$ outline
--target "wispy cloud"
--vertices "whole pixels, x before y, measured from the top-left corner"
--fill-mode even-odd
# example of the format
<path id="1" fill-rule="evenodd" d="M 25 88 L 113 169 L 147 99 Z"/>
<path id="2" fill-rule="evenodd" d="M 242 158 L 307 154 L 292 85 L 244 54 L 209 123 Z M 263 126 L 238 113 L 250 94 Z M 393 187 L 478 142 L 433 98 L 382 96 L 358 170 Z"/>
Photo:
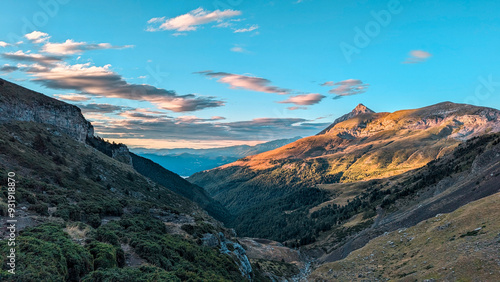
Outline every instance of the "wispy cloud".
<path id="1" fill-rule="evenodd" d="M 45 55 L 33 53 L 25 53 L 21 50 L 14 52 L 3 53 L 1 57 L 12 60 L 22 62 L 27 62 L 44 64 L 45 65 L 52 64 L 63 61 L 64 57 L 60 56 Z"/>
<path id="2" fill-rule="evenodd" d="M 8 64 L 4 64 L 4 65 L 0 67 L 0 72 L 4 73 L 8 73 L 18 70 L 18 67 L 16 66 L 12 66 Z"/>
<path id="3" fill-rule="evenodd" d="M 364 83 L 358 79 L 349 79 L 342 81 L 338 82 L 328 81 L 319 85 L 324 86 L 333 86 L 329 93 L 338 95 L 334 98 L 336 99 L 340 98 L 344 96 L 348 96 L 360 94 L 365 93 L 369 86 L 369 84 Z"/>
<path id="4" fill-rule="evenodd" d="M 246 51 L 245 49 L 239 46 L 235 46 L 230 49 L 232 52 L 236 52 L 243 53 Z"/>
<path id="5" fill-rule="evenodd" d="M 91 100 L 91 98 L 87 96 L 73 93 L 74 94 L 58 94 L 52 95 L 58 99 L 66 101 L 77 102 L 82 102 Z"/>
<path id="6" fill-rule="evenodd" d="M 110 113 L 119 112 L 132 109 L 130 107 L 126 107 L 110 104 L 102 104 L 90 103 L 92 104 L 78 105 L 78 107 L 85 113 Z"/>
<path id="7" fill-rule="evenodd" d="M 282 94 L 289 94 L 291 90 L 270 85 L 271 81 L 267 79 L 263 78 L 222 72 L 203 71 L 196 73 L 204 75 L 211 78 L 219 78 L 216 82 L 228 84 L 233 89 L 242 89 L 260 92 Z"/>
<path id="8" fill-rule="evenodd" d="M 25 37 L 26 38 L 32 42 L 35 43 L 42 43 L 50 39 L 50 36 L 46 33 L 38 31 L 33 31 L 33 32 L 26 34 Z"/>
<path id="9" fill-rule="evenodd" d="M 0 41 L 0 47 L 3 47 L 1 48 L 6 47 L 12 45 L 8 43 L 3 41 Z"/>
<path id="10" fill-rule="evenodd" d="M 52 89 L 76 91 L 79 96 L 64 94 L 59 94 L 58 98 L 70 101 L 86 101 L 88 96 L 126 99 L 149 102 L 162 109 L 178 112 L 187 112 L 201 110 L 207 108 L 224 106 L 224 102 L 211 96 L 201 96 L 193 94 L 178 95 L 175 91 L 159 88 L 146 84 L 135 84 L 127 82 L 122 76 L 111 70 L 111 65 L 95 66 L 90 63 L 80 64 L 70 64 L 64 61 L 72 55 L 88 50 L 125 48 L 131 46 L 114 46 L 108 43 L 93 44 L 84 42 L 76 42 L 72 40 L 67 40 L 63 43 L 48 43 L 50 36 L 46 33 L 36 31 L 25 35 L 26 38 L 35 43 L 44 43 L 39 48 L 42 54 L 19 51 L 0 54 L 3 58 L 19 62 L 16 68 L 32 76 L 32 81 Z M 3 72 L 14 71 L 14 67 L 4 66 Z M 93 108 L 85 109 L 97 111 L 97 106 L 93 104 Z"/>
<path id="11" fill-rule="evenodd" d="M 148 25 L 147 31 L 175 30 L 179 32 L 192 31 L 196 30 L 199 26 L 213 22 L 221 22 L 226 19 L 241 15 L 241 11 L 233 10 L 229 9 L 221 11 L 222 10 L 208 11 L 200 7 L 187 13 L 173 18 L 169 18 L 163 17 L 153 18 L 148 21 L 149 27 Z"/>
<path id="12" fill-rule="evenodd" d="M 402 63 L 406 64 L 410 64 L 421 63 L 427 61 L 432 55 L 431 53 L 421 50 L 413 50 L 409 53 L 409 57 Z"/>
<path id="13" fill-rule="evenodd" d="M 225 105 L 222 101 L 210 96 L 197 96 L 193 94 L 179 95 L 174 91 L 157 88 L 153 86 L 145 84 L 133 84 L 129 83 L 121 76 L 110 69 L 112 65 L 107 65 L 102 67 L 89 65 L 91 63 L 70 65 L 66 63 L 58 63 L 49 68 L 39 68 L 29 67 L 25 70 L 34 77 L 32 80 L 49 88 L 55 89 L 74 90 L 85 95 L 91 95 L 99 97 L 118 98 L 150 102 L 156 105 L 160 108 L 176 112 L 194 111 L 214 107 L 219 107 Z"/>
<path id="14" fill-rule="evenodd" d="M 243 28 L 236 29 L 235 28 L 234 33 L 239 33 L 250 32 L 258 29 L 259 27 L 259 26 L 255 24 L 249 27 L 245 28 Z"/>
<path id="15" fill-rule="evenodd" d="M 220 141 L 234 140 L 247 141 L 254 141 L 265 137 L 273 139 L 296 136 L 298 134 L 308 135 L 314 133 L 328 125 L 327 123 L 313 123 L 309 120 L 298 118 L 260 118 L 244 121 L 224 122 L 222 117 L 202 118 L 194 116 L 187 116 L 174 118 L 170 117 L 165 117 L 145 118 L 141 115 L 135 117 L 128 115 L 126 119 L 115 119 L 111 120 L 105 116 L 101 124 L 98 120 L 94 123 L 97 132 L 102 136 L 106 138 L 144 138 L 145 135 L 148 139 L 168 141 L 178 140 L 205 141 L 209 140 Z M 143 140 L 145 146 L 149 140 Z"/>
<path id="16" fill-rule="evenodd" d="M 294 106 L 292 107 L 287 107 L 288 110 L 301 110 L 299 109 L 306 110 L 307 108 L 308 107 L 300 106 Z"/>
<path id="17" fill-rule="evenodd" d="M 96 44 L 92 43 L 80 42 L 76 42 L 70 39 L 69 39 L 62 43 L 52 43 L 48 42 L 44 44 L 41 50 L 42 52 L 54 54 L 65 55 L 79 54 L 85 51 L 91 50 L 108 49 L 118 49 L 129 48 L 133 47 L 132 45 L 120 46 L 114 46 L 108 43 L 98 43 Z"/>
<path id="18" fill-rule="evenodd" d="M 302 106 L 311 105 L 319 103 L 322 99 L 326 97 L 326 96 L 316 93 L 309 93 L 311 94 L 307 94 L 292 96 L 287 99 L 283 101 L 279 101 L 278 103 L 289 103 Z"/>

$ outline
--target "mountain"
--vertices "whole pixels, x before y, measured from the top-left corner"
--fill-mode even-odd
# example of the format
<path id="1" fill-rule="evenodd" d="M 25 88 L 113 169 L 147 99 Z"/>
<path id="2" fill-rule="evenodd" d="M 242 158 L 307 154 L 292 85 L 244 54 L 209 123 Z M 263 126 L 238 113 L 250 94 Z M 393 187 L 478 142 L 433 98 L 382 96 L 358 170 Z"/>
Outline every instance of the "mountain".
<path id="1" fill-rule="evenodd" d="M 500 239 L 500 222 L 497 218 L 500 214 L 500 192 L 468 204 L 450 213 L 437 215 L 410 228 L 403 228 L 385 234 L 371 241 L 364 247 L 352 253 L 346 258 L 337 262 L 324 264 L 315 270 L 310 277 L 310 281 L 368 281 L 391 280 L 418 281 L 461 281 L 473 279 L 480 281 L 494 281 L 498 280 L 500 269 L 498 258 Z"/>
<path id="2" fill-rule="evenodd" d="M 362 114 L 371 114 L 376 113 L 362 104 L 358 104 L 352 111 L 338 118 L 329 126 L 325 129 L 316 135 L 326 134 L 324 133 L 326 133 L 332 129 L 335 125 L 339 123 L 350 119 Z"/>
<path id="3" fill-rule="evenodd" d="M 301 138 L 302 137 L 293 137 L 295 138 L 275 140 L 252 146 L 246 145 L 242 145 L 218 148 L 202 149 L 181 148 L 175 149 L 154 149 L 134 148 L 133 151 L 139 155 L 152 160 L 156 162 L 165 168 L 174 172 L 180 175 L 187 176 L 197 172 L 210 169 L 233 162 L 241 158 L 278 148 Z"/>
<path id="4" fill-rule="evenodd" d="M 212 216 L 216 219 L 221 220 L 225 220 L 229 215 L 227 210 L 218 202 L 212 199 L 204 189 L 187 181 L 176 174 L 164 168 L 158 164 L 146 158 L 144 158 L 135 154 L 131 153 L 131 156 L 134 169 L 138 172 L 170 190 L 191 200 L 197 203 Z"/>
<path id="5" fill-rule="evenodd" d="M 200 188 L 144 159 L 130 154 L 124 144 L 112 144 L 93 136 L 92 127 L 76 107 L 0 79 L 0 132 L 0 180 L 2 184 L 15 183 L 15 192 L 5 190 L 0 202 L 1 230 L 0 253 L 4 254 L 0 271 L 0 281 L 191 281 L 195 280 L 216 281 L 247 281 L 256 276 L 242 246 L 234 238 L 234 231 L 227 229 L 194 202 L 179 194 L 183 194 L 201 202 L 214 203 Z M 152 172 L 151 178 L 142 175 L 138 170 L 148 170 Z M 16 240 L 8 240 L 14 232 L 15 227 Z M 11 209 L 14 199 L 15 208 L 14 215 Z M 15 256 L 15 266 L 10 264 Z"/>
<path id="6" fill-rule="evenodd" d="M 189 181 L 203 187 L 217 200 L 236 216 L 233 222 L 227 222 L 242 235 L 267 238 L 292 244 L 305 245 L 319 239 L 321 231 L 334 229 L 336 223 L 309 219 L 312 208 L 328 207 L 328 203 L 336 199 L 342 190 L 330 187 L 349 187 L 352 194 L 348 199 L 352 200 L 357 196 L 361 196 L 373 181 L 403 175 L 407 172 L 423 167 L 432 161 L 450 154 L 463 142 L 486 134 L 500 131 L 500 111 L 489 108 L 447 102 L 417 109 L 397 111 L 393 113 L 375 113 L 361 105 L 346 117 L 339 120 L 318 135 L 304 138 L 274 150 L 248 157 L 212 170 L 197 173 L 190 177 Z M 349 215 L 354 215 L 353 211 L 338 207 L 338 212 L 343 212 L 342 220 L 337 219 L 337 224 Z M 310 229 L 299 226 L 306 223 L 311 225 Z M 346 205 L 346 201 L 338 201 L 339 205 Z M 323 185 L 331 185 L 327 189 L 323 189 Z M 384 196 L 376 194 L 374 199 Z"/>

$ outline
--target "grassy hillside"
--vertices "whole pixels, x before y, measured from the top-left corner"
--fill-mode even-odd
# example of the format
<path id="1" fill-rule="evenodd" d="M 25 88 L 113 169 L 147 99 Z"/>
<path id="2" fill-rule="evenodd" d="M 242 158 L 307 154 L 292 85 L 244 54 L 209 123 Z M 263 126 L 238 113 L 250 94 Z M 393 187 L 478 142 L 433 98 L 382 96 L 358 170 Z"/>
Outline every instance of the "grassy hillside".
<path id="1" fill-rule="evenodd" d="M 15 171 L 18 228 L 20 232 L 17 239 L 19 256 L 15 276 L 7 273 L 6 256 L 2 256 L 2 268 L 0 275 L 1 281 L 229 281 L 243 281 L 236 258 L 232 252 L 221 253 L 217 245 L 207 246 L 202 239 L 207 234 L 216 238 L 220 231 L 230 236 L 227 231 L 196 204 L 136 172 L 131 166 L 111 158 L 88 145 L 74 140 L 50 125 L 27 122 L 0 123 L 0 178 L 3 194 L 0 203 L 0 209 L 2 225 L 6 224 L 6 196 L 7 172 Z M 0 240 L 1 253 L 6 254 L 9 247 L 6 240 Z M 3 229 L 2 238 L 8 235 Z"/>
<path id="2" fill-rule="evenodd" d="M 357 281 L 378 280 L 419 281 L 426 279 L 433 279 L 437 281 L 497 281 L 500 276 L 500 222 L 498 218 L 500 214 L 500 192 L 462 207 L 452 213 L 444 214 L 439 214 L 412 227 L 399 229 L 372 240 L 365 247 L 353 252 L 346 258 L 340 261 L 323 265 L 314 271 L 310 278 L 314 281 Z"/>

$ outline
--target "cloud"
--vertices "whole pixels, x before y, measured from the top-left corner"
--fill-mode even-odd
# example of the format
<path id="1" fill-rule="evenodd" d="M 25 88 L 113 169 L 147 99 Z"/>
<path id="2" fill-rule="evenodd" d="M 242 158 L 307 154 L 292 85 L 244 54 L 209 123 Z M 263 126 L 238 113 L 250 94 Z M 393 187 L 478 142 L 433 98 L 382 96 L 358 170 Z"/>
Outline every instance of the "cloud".
<path id="1" fill-rule="evenodd" d="M 24 35 L 27 39 L 34 43 L 42 43 L 48 40 L 51 37 L 46 33 L 38 31 L 34 31 L 30 33 Z"/>
<path id="2" fill-rule="evenodd" d="M 333 86 L 334 85 L 334 81 L 329 81 L 325 82 L 319 85 L 322 86 Z"/>
<path id="3" fill-rule="evenodd" d="M 77 54 L 90 50 L 109 49 L 120 49 L 134 47 L 130 45 L 124 46 L 113 46 L 108 43 L 104 43 L 92 44 L 84 42 L 76 42 L 68 38 L 64 43 L 52 43 L 48 42 L 41 48 L 42 52 L 54 54 L 64 55 L 68 55 Z"/>
<path id="4" fill-rule="evenodd" d="M 24 62 L 39 63 L 43 65 L 50 65 L 55 63 L 63 61 L 63 57 L 59 56 L 44 55 L 40 54 L 32 53 L 25 53 L 21 50 L 15 51 L 17 52 L 3 53 L 2 56 L 4 58 L 16 61 Z"/>
<path id="5" fill-rule="evenodd" d="M 247 51 L 243 48 L 238 46 L 235 46 L 230 49 L 232 52 L 236 52 L 243 53 Z"/>
<path id="6" fill-rule="evenodd" d="M 306 105 L 311 105 L 319 103 L 322 99 L 326 97 L 326 96 L 320 94 L 314 93 L 309 93 L 311 94 L 307 94 L 292 96 L 287 99 L 283 101 L 279 101 L 278 103 L 291 103 L 297 105 L 305 106 Z"/>
<path id="7" fill-rule="evenodd" d="M 297 110 L 302 109 L 304 110 L 308 108 L 306 107 L 299 106 L 295 106 L 293 107 L 287 107 L 288 110 Z"/>
<path id="8" fill-rule="evenodd" d="M 76 105 L 85 113 L 112 113 L 120 111 L 128 110 L 131 108 L 127 107 L 120 106 L 109 104 L 100 104 L 93 103 L 89 104 L 81 105 Z"/>
<path id="9" fill-rule="evenodd" d="M 220 22 L 226 19 L 237 16 L 241 15 L 241 11 L 231 10 L 229 9 L 221 11 L 220 10 L 210 11 L 205 10 L 201 7 L 185 14 L 172 18 L 158 17 L 160 18 L 153 18 L 148 21 L 148 24 L 155 24 L 148 26 L 147 31 L 174 30 L 179 32 L 186 31 L 192 31 L 197 30 L 198 26 L 206 24 L 213 22 Z"/>
<path id="10" fill-rule="evenodd" d="M 1 68 L 0 66 L 0 72 L 7 73 L 9 73 L 15 71 L 19 69 L 17 66 L 12 66 L 8 64 L 4 64 Z"/>
<path id="11" fill-rule="evenodd" d="M 120 113 L 119 114 L 119 115 L 128 119 L 136 119 L 149 120 L 167 118 L 171 118 L 173 117 L 169 116 L 162 112 L 158 111 L 154 111 L 147 109 L 135 108 L 137 109 L 127 110 Z"/>
<path id="12" fill-rule="evenodd" d="M 214 99 L 216 97 L 197 96 L 193 94 L 179 95 L 174 91 L 157 88 L 153 86 L 145 84 L 133 84 L 126 82 L 122 76 L 110 70 L 111 65 L 107 65 L 102 67 L 96 66 L 91 66 L 90 63 L 70 65 L 66 63 L 58 63 L 49 68 L 38 68 L 32 67 L 26 70 L 29 73 L 35 78 L 31 80 L 51 89 L 75 90 L 81 94 L 112 98 L 120 98 L 141 101 L 147 101 L 152 103 L 160 108 L 176 112 L 194 111 L 214 107 L 219 107 L 225 105 L 222 101 Z"/>
<path id="13" fill-rule="evenodd" d="M 300 118 L 258 118 L 245 121 L 223 122 L 221 117 L 214 117 L 206 119 L 200 118 L 193 116 L 186 116 L 177 118 L 165 117 L 146 119 L 142 117 L 110 120 L 107 118 L 100 123 L 99 121 L 93 123 L 100 136 L 107 138 L 144 138 L 144 146 L 150 139 L 167 141 L 178 140 L 191 140 L 206 141 L 210 140 L 223 141 L 231 140 L 250 141 L 259 140 L 263 141 L 296 136 L 297 134 L 305 136 L 316 133 L 328 125 L 328 123 L 312 123 L 308 120 Z"/>
<path id="14" fill-rule="evenodd" d="M 409 53 L 409 57 L 402 63 L 407 64 L 411 64 L 420 63 L 424 62 L 432 56 L 430 53 L 422 50 L 413 50 Z"/>
<path id="15" fill-rule="evenodd" d="M 54 96 L 58 99 L 66 101 L 78 102 L 82 102 L 91 100 L 91 98 L 87 96 L 83 95 L 75 94 L 56 94 L 52 96 Z"/>
<path id="16" fill-rule="evenodd" d="M 255 25 L 249 26 L 251 27 L 245 28 L 236 29 L 235 28 L 234 33 L 239 33 L 250 32 L 259 28 L 259 26 L 254 24 Z"/>
<path id="17" fill-rule="evenodd" d="M 242 89 L 260 92 L 282 94 L 289 94 L 291 90 L 281 88 L 274 86 L 270 86 L 271 82 L 270 80 L 258 77 L 254 77 L 243 75 L 221 72 L 204 71 L 196 73 L 210 77 L 219 78 L 216 82 L 229 84 L 231 89 Z"/>
<path id="18" fill-rule="evenodd" d="M 224 120 L 225 118 L 220 116 L 216 116 L 209 118 L 201 118 L 194 116 L 180 116 L 176 118 L 176 122 L 177 124 L 182 123 L 198 123 L 209 122 L 219 120 Z"/>
<path id="19" fill-rule="evenodd" d="M 3 47 L 1 48 L 6 47 L 12 45 L 3 41 L 0 41 L 0 47 Z"/>
<path id="20" fill-rule="evenodd" d="M 362 80 L 354 79 L 348 79 L 346 80 L 334 83 L 333 81 L 329 81 L 322 84 L 320 85 L 323 86 L 337 86 L 329 91 L 329 93 L 338 95 L 337 96 L 333 98 L 336 99 L 340 98 L 344 96 L 348 96 L 360 94 L 365 93 L 370 84 L 366 84 L 361 81 Z"/>

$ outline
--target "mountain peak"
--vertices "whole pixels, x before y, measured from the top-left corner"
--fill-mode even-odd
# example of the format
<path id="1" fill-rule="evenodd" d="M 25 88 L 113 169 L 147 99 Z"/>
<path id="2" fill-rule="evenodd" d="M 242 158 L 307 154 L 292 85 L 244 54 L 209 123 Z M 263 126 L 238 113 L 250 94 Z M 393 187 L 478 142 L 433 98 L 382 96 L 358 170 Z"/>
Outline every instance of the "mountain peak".
<path id="1" fill-rule="evenodd" d="M 350 112 L 353 113 L 357 114 L 368 113 L 375 113 L 375 112 L 368 108 L 364 105 L 361 103 L 360 103 Z"/>
<path id="2" fill-rule="evenodd" d="M 374 111 L 368 108 L 364 105 L 360 103 L 350 112 L 338 118 L 328 127 L 316 135 L 321 135 L 326 133 L 331 129 L 337 124 L 341 122 L 345 121 L 354 117 L 361 114 L 366 114 L 375 113 Z"/>

